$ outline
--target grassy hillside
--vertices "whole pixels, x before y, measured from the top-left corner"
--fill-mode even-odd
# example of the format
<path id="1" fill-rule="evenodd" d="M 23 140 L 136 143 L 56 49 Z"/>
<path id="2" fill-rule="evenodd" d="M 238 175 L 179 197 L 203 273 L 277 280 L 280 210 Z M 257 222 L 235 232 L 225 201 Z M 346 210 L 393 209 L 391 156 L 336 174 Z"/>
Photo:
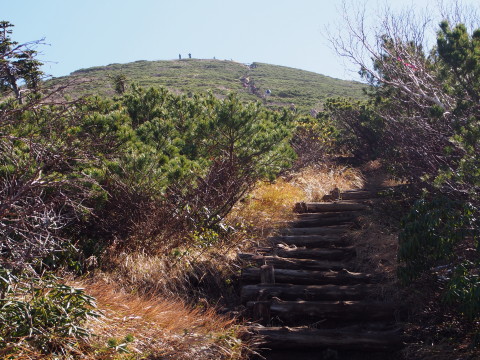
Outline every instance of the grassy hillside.
<path id="1" fill-rule="evenodd" d="M 83 69 L 73 72 L 70 76 L 54 79 L 54 83 L 63 83 L 67 80 L 86 81 L 67 90 L 69 94 L 75 96 L 97 94 L 110 96 L 114 94 L 111 76 L 123 74 L 131 81 L 137 82 L 142 86 L 163 86 L 175 92 L 204 91 L 210 90 L 221 97 L 232 91 L 239 93 L 241 98 L 245 100 L 262 100 L 272 107 L 289 106 L 293 103 L 298 110 L 307 111 L 311 109 L 319 109 L 326 98 L 338 96 L 358 98 L 362 97 L 362 89 L 364 85 L 357 82 L 341 80 L 315 73 L 292 68 L 261 63 L 244 64 L 231 61 L 187 59 L 171 61 L 140 61 L 124 64 L 111 64 L 106 66 Z M 271 93 L 266 95 L 268 89 Z"/>

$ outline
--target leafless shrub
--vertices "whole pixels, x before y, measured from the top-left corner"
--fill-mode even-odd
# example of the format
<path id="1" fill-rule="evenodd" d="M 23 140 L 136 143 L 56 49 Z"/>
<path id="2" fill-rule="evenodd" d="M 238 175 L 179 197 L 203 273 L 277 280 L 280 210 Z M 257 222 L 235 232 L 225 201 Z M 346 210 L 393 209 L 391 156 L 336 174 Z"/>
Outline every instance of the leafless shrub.
<path id="1" fill-rule="evenodd" d="M 222 220 L 230 211 L 235 204 L 252 188 L 256 180 L 255 171 L 252 167 L 254 165 L 240 164 L 234 159 L 217 159 L 213 162 L 206 175 L 197 179 L 196 186 L 192 187 L 190 191 L 187 191 L 183 201 L 192 209 L 191 213 L 199 217 L 193 221 L 208 227 L 216 224 Z"/>
<path id="2" fill-rule="evenodd" d="M 53 261 L 63 253 L 75 251 L 74 242 L 64 230 L 91 214 L 91 204 L 88 200 L 95 194 L 96 181 L 81 170 L 85 164 L 95 164 L 96 160 L 95 150 L 104 144 L 105 140 L 84 136 L 80 142 L 75 136 L 70 136 L 67 129 L 77 125 L 85 115 L 78 111 L 83 104 L 82 100 L 74 101 L 60 100 L 63 87 L 42 87 L 38 86 L 35 94 L 24 95 L 22 104 L 18 104 L 14 99 L 4 99 L 0 107 L 0 265 L 12 268 L 32 268 L 40 265 L 47 258 Z"/>
<path id="3" fill-rule="evenodd" d="M 470 94 L 466 91 L 461 96 L 445 89 L 440 60 L 434 50 L 430 52 L 438 24 L 442 18 L 435 18 L 435 11 L 428 9 L 421 10 L 412 6 L 396 12 L 386 5 L 377 16 L 367 13 L 366 6 L 351 2 L 343 2 L 342 13 L 343 17 L 342 28 L 337 33 L 329 32 L 328 37 L 337 54 L 349 60 L 358 67 L 362 75 L 373 87 L 376 96 L 384 98 L 375 105 L 375 111 L 384 122 L 379 148 L 386 150 L 384 155 L 389 158 L 399 174 L 417 184 L 425 183 L 425 179 L 433 179 L 440 171 L 455 173 L 460 158 L 465 154 L 465 149 L 451 138 L 455 133 L 455 127 L 463 121 L 454 111 L 460 101 L 471 101 L 476 104 L 475 94 Z M 440 4 L 439 13 L 455 21 L 469 19 L 474 23 L 473 18 L 464 14 L 460 2 L 455 2 L 451 13 L 451 7 Z M 455 184 L 445 181 L 445 191 L 461 195 L 465 190 L 459 183 Z"/>
<path id="4" fill-rule="evenodd" d="M 89 213 L 89 209 L 82 204 L 83 200 L 88 197 L 88 190 L 85 184 L 86 179 L 79 181 L 76 177 L 62 176 L 62 171 L 70 167 L 68 163 L 69 159 L 63 150 L 35 142 L 31 139 L 25 138 L 18 138 L 3 136 L 0 140 L 0 166 L 3 170 L 0 179 L 0 260 L 3 266 L 14 267 L 28 267 L 38 260 L 49 256 L 54 257 L 60 253 L 66 251 L 71 244 L 60 234 L 63 228 L 77 219 L 80 213 Z M 19 146 L 28 150 L 23 153 L 19 153 Z"/>
<path id="5" fill-rule="evenodd" d="M 297 158 L 292 171 L 299 171 L 300 169 L 320 163 L 328 156 L 330 148 L 318 138 L 323 134 L 319 134 L 316 130 L 302 127 L 297 129 L 291 143 L 291 145 L 297 155 Z"/>
<path id="6" fill-rule="evenodd" d="M 341 56 L 346 58 L 356 65 L 370 82 L 377 85 L 385 84 L 397 89 L 404 95 L 403 103 L 422 109 L 435 104 L 442 108 L 446 112 L 450 110 L 453 105 L 453 98 L 443 91 L 442 85 L 431 71 L 430 60 L 423 52 L 430 48 L 428 33 L 434 20 L 431 14 L 427 9 L 421 10 L 411 7 L 397 13 L 385 5 L 382 12 L 373 16 L 367 15 L 366 4 L 360 5 L 344 1 L 342 9 L 343 22 L 342 27 L 336 34 L 329 31 L 327 35 L 334 50 Z M 346 27 L 347 31 L 342 31 Z"/>
<path id="7" fill-rule="evenodd" d="M 254 179 L 248 169 L 229 159 L 214 160 L 204 176 L 200 176 L 173 184 L 161 196 L 144 188 L 140 189 L 115 178 L 104 188 L 109 194 L 109 199 L 102 211 L 94 219 L 95 224 L 94 228 L 102 228 L 104 232 L 102 236 L 110 239 L 117 248 L 125 250 L 167 252 L 180 246 L 186 247 L 191 246 L 192 234 L 215 228 L 253 185 Z"/>

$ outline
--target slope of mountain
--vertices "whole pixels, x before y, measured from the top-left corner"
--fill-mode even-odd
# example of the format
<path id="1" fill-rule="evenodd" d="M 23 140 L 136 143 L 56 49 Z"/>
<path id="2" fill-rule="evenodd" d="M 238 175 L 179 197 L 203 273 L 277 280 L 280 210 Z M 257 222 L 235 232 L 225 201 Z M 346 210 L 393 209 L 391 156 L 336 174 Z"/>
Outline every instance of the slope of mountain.
<path id="1" fill-rule="evenodd" d="M 146 61 L 142 60 L 125 64 L 115 64 L 78 70 L 65 77 L 53 79 L 56 84 L 72 81 L 76 84 L 67 89 L 67 93 L 75 97 L 82 95 L 103 95 L 110 96 L 114 95 L 112 77 L 121 74 L 127 76 L 127 81 L 137 83 L 142 86 L 163 86 L 175 92 L 187 93 L 194 91 L 206 92 L 210 90 L 216 95 L 221 97 L 232 91 L 238 93 L 243 100 L 261 100 L 271 107 L 295 106 L 298 110 L 305 111 L 321 108 L 322 104 L 326 98 L 339 96 L 343 97 L 362 98 L 365 85 L 357 82 L 342 80 L 307 71 L 281 66 L 259 63 L 245 64 L 224 60 L 212 60 L 186 59 L 184 60 L 156 61 Z"/>

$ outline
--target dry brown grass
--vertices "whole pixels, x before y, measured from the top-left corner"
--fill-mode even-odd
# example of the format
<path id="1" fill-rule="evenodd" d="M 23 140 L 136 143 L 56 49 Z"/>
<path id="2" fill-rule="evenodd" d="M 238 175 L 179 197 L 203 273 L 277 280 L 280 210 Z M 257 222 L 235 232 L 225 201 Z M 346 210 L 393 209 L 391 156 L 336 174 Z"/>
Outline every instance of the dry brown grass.
<path id="1" fill-rule="evenodd" d="M 1 349 L 0 358 L 15 360 L 67 359 L 110 360 L 170 359 L 187 360 L 195 359 L 210 360 L 245 360 L 251 351 L 248 342 L 240 340 L 245 328 L 233 318 L 217 314 L 214 308 L 205 303 L 194 307 L 190 306 L 180 299 L 168 299 L 158 295 L 148 296 L 126 292 L 116 283 L 112 284 L 99 275 L 89 280 L 69 280 L 68 285 L 78 288 L 84 288 L 87 294 L 95 297 L 97 306 L 96 311 L 102 314 L 97 318 L 89 318 L 84 326 L 93 334 L 86 343 L 84 339 L 63 355 L 47 355 L 22 343 Z"/>
<path id="2" fill-rule="evenodd" d="M 175 299 L 181 298 L 191 303 L 206 302 L 216 306 L 219 305 L 223 306 L 230 301 L 229 297 L 233 291 L 230 278 L 235 277 L 237 270 L 235 263 L 239 243 L 232 242 L 209 249 L 181 249 L 179 256 L 137 253 L 124 253 L 111 260 L 115 263 L 113 270 L 102 273 L 102 277 L 108 282 L 116 284 L 129 292 L 137 292 L 143 294 L 160 294 L 164 297 Z"/>
<path id="3" fill-rule="evenodd" d="M 96 335 L 92 341 L 91 359 L 116 359 L 120 358 L 137 359 L 143 358 L 159 359 L 241 359 L 247 347 L 238 338 L 238 334 L 241 328 L 230 319 L 216 314 L 212 308 L 204 307 L 191 308 L 178 299 L 174 301 L 158 297 L 147 297 L 134 294 L 128 294 L 107 282 L 96 280 L 97 281 L 77 285 L 84 285 L 86 292 L 97 299 L 98 308 L 103 314 L 102 318 L 90 320 L 88 326 Z M 130 353 L 123 356 L 107 345 L 114 343 L 121 344 L 127 336 L 133 336 L 133 341 L 128 343 L 126 347 Z"/>
<path id="4" fill-rule="evenodd" d="M 111 254 L 108 259 L 110 265 L 108 270 L 95 272 L 92 281 L 82 283 L 90 295 L 96 297 L 99 309 L 106 315 L 98 320 L 91 320 L 90 327 L 97 336 L 91 346 L 95 349 L 95 359 L 212 359 L 245 359 L 250 346 L 240 340 L 241 325 L 239 321 L 228 316 L 218 315 L 217 310 L 236 301 L 236 296 L 231 278 L 235 277 L 236 244 L 232 239 L 227 243 L 209 248 L 187 248 L 179 249 L 179 255 L 163 254 L 127 253 Z M 132 354 L 119 357 L 118 352 L 108 348 L 106 343 L 110 340 L 121 344 L 127 335 L 132 335 L 135 340 L 127 345 Z"/>

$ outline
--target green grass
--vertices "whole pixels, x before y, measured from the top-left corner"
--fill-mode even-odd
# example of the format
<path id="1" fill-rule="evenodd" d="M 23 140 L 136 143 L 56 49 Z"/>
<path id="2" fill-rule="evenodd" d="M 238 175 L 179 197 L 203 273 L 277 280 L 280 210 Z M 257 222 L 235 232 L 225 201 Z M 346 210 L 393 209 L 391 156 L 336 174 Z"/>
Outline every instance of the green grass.
<path id="1" fill-rule="evenodd" d="M 312 109 L 321 109 L 323 103 L 326 98 L 339 96 L 343 97 L 362 98 L 364 85 L 357 82 L 341 80 L 315 73 L 292 68 L 261 63 L 254 63 L 255 67 L 231 61 L 217 60 L 186 59 L 169 61 L 146 61 L 142 60 L 125 64 L 112 64 L 105 66 L 82 69 L 74 72 L 69 76 L 51 80 L 54 84 L 63 83 L 67 80 L 86 80 L 87 82 L 73 86 L 67 90 L 68 94 L 74 97 L 85 95 L 103 95 L 110 96 L 114 95 L 113 86 L 108 76 L 123 74 L 130 80 L 144 86 L 163 86 L 173 91 L 182 93 L 211 91 L 218 96 L 222 97 L 233 91 L 238 93 L 242 99 L 246 101 L 259 100 L 267 103 L 269 107 L 278 108 L 294 104 L 299 111 L 306 112 Z M 257 93 L 253 94 L 249 86 L 245 87 L 241 79 L 247 79 L 257 87 Z M 265 98 L 265 92 L 268 88 L 272 93 Z"/>

